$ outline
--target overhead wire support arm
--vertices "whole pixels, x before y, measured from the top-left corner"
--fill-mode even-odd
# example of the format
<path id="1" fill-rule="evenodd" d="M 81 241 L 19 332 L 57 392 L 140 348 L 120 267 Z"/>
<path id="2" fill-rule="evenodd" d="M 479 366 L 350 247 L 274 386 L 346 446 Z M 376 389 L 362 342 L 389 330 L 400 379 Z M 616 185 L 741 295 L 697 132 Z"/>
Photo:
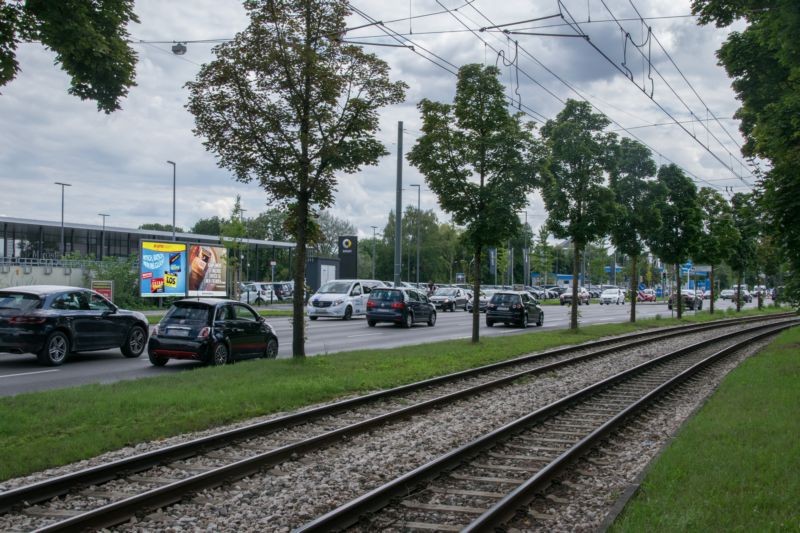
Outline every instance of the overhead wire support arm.
<path id="1" fill-rule="evenodd" d="M 557 14 L 540 17 L 514 22 L 489 26 L 480 28 L 479 31 L 483 32 L 488 30 L 495 29 L 503 28 L 504 27 L 533 22 L 555 18 L 559 18 L 561 13 Z"/>

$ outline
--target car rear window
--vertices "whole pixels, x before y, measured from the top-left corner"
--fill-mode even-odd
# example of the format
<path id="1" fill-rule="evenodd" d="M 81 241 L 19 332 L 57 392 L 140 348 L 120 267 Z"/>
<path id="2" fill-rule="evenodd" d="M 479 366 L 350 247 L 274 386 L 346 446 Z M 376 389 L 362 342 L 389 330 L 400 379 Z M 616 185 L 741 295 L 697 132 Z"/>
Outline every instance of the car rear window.
<path id="1" fill-rule="evenodd" d="M 163 320 L 168 321 L 207 322 L 209 317 L 210 307 L 203 305 L 182 304 L 184 305 L 174 305 L 166 314 Z"/>
<path id="2" fill-rule="evenodd" d="M 394 301 L 402 301 L 403 299 L 402 292 L 398 290 L 390 290 L 377 288 L 372 290 L 370 297 L 371 300 Z"/>
<path id="3" fill-rule="evenodd" d="M 0 309 L 15 309 L 23 311 L 27 311 L 39 307 L 42 301 L 40 297 L 33 294 L 18 292 L 0 292 Z"/>
<path id="4" fill-rule="evenodd" d="M 493 295 L 491 299 L 491 303 L 501 305 L 511 305 L 520 303 L 520 296 L 516 294 L 498 294 Z"/>

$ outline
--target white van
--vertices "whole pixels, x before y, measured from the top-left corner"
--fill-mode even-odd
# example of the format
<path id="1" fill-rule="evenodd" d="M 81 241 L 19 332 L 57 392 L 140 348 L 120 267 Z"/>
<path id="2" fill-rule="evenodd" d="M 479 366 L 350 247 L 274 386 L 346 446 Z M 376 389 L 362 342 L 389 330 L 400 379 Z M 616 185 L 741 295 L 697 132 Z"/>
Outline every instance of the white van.
<path id="1" fill-rule="evenodd" d="M 372 288 L 384 286 L 383 282 L 376 280 L 333 280 L 323 284 L 309 300 L 307 307 L 307 314 L 311 320 L 315 320 L 319 317 L 331 317 L 349 320 L 352 316 L 365 315 L 366 311 L 366 303 Z"/>

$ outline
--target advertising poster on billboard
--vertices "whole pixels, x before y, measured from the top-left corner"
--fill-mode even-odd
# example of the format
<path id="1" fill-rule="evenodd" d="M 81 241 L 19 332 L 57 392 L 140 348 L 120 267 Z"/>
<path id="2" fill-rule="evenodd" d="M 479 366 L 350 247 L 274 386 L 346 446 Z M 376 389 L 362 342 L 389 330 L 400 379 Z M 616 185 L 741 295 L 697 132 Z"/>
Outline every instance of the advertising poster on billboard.
<path id="1" fill-rule="evenodd" d="M 188 296 L 197 296 L 224 297 L 228 294 L 226 288 L 227 270 L 226 258 L 227 250 L 223 247 L 195 244 L 189 246 L 188 257 L 189 270 L 188 289 Z"/>
<path id="2" fill-rule="evenodd" d="M 148 297 L 186 296 L 187 271 L 186 266 L 186 243 L 141 241 L 140 282 L 140 296 Z"/>

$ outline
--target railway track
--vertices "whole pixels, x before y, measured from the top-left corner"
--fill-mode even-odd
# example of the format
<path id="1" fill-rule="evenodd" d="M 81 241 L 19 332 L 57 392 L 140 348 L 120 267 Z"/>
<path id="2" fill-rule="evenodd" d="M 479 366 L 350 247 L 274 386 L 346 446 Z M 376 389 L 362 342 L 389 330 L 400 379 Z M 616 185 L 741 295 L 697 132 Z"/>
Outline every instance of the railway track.
<path id="1" fill-rule="evenodd" d="M 703 325 L 683 326 L 639 333 L 622 337 L 553 350 L 351 399 L 202 438 L 0 493 L 0 510 L 4 511 L 8 522 L 13 523 L 15 513 L 29 523 L 32 516 L 39 519 L 34 524 L 41 532 L 105 527 L 123 522 L 135 514 L 169 505 L 192 493 L 250 475 L 261 470 L 385 423 L 475 394 L 508 384 L 523 377 L 605 356 L 636 346 L 688 334 L 766 320 L 762 318 L 748 318 Z"/>
<path id="2" fill-rule="evenodd" d="M 558 473 L 594 447 L 604 438 L 642 410 L 714 363 L 752 343 L 797 325 L 800 320 L 784 324 L 757 326 L 740 332 L 744 339 L 720 350 L 708 350 L 714 339 L 676 350 L 596 383 L 484 435 L 333 510 L 296 530 L 303 533 L 346 529 L 352 526 L 361 531 L 492 531 L 502 526 L 522 508 L 534 500 Z"/>

